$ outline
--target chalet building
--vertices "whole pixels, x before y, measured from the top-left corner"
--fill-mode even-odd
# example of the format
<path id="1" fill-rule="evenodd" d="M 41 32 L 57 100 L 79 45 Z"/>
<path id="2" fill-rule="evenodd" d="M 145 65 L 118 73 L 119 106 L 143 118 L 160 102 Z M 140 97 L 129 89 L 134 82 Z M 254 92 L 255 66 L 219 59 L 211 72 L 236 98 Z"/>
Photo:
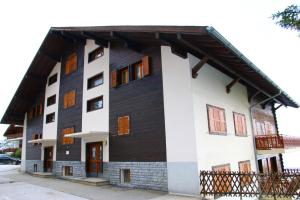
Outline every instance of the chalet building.
<path id="1" fill-rule="evenodd" d="M 199 170 L 263 171 L 283 169 L 281 151 L 275 151 L 271 148 L 257 149 L 256 135 L 272 134 L 279 137 L 275 110 L 281 105 L 299 108 L 297 104 L 283 91 L 214 29 L 209 27 L 141 26 L 111 26 L 107 27 L 77 27 L 51 28 L 33 60 L 0 123 L 23 125 L 22 169 L 27 172 L 51 172 L 54 176 L 88 177 L 102 177 L 114 185 L 161 190 L 173 193 L 192 194 L 199 194 Z"/>
<path id="2" fill-rule="evenodd" d="M 10 125 L 6 130 L 3 135 L 5 138 L 6 136 L 6 142 L 7 142 L 5 147 L 3 150 L 4 152 L 9 153 L 14 153 L 17 149 L 21 149 L 22 148 L 23 132 L 23 128 L 22 126 L 14 125 Z"/>

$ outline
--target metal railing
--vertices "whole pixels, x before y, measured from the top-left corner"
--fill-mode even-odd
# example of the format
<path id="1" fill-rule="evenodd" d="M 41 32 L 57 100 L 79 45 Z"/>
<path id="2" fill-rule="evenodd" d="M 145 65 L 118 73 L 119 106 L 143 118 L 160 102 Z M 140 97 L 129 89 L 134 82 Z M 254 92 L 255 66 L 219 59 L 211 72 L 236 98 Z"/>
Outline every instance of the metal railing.
<path id="1" fill-rule="evenodd" d="M 289 172 L 279 173 L 261 174 L 252 172 L 246 173 L 229 171 L 231 172 L 204 171 L 200 171 L 200 193 L 205 196 L 220 196 L 243 197 L 274 197 L 275 200 L 278 197 L 289 198 L 293 197 L 298 199 L 300 196 L 300 173 L 295 173 Z"/>

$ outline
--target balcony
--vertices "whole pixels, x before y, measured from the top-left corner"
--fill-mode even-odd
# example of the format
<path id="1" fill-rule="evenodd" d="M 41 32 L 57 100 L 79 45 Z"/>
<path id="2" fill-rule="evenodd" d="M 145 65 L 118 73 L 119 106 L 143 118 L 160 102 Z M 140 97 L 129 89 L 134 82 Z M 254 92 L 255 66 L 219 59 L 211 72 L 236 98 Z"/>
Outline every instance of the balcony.
<path id="1" fill-rule="evenodd" d="M 293 148 L 299 148 L 300 146 L 300 137 L 272 134 L 274 135 L 259 135 L 255 136 L 255 140 L 257 152 L 259 154 L 270 154 L 281 153 L 285 153 L 285 150 Z"/>

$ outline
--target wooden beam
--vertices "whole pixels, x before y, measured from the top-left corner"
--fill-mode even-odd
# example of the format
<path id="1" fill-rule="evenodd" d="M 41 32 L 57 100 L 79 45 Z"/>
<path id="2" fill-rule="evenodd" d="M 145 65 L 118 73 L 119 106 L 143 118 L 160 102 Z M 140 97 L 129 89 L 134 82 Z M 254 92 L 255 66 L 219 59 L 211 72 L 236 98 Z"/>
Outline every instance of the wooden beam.
<path id="1" fill-rule="evenodd" d="M 100 46 L 107 48 L 108 46 L 108 41 L 106 41 L 106 40 L 99 37 L 93 34 L 88 32 L 83 31 L 82 30 L 81 35 L 89 39 L 92 39 L 96 41 L 94 42 Z"/>
<path id="2" fill-rule="evenodd" d="M 51 34 L 58 36 L 62 38 L 69 43 L 73 44 L 77 42 L 76 41 L 75 42 L 73 38 L 70 39 L 70 38 L 63 35 L 62 34 L 60 31 L 51 31 Z"/>
<path id="3" fill-rule="evenodd" d="M 196 46 L 183 38 L 181 34 L 179 34 L 181 33 L 177 34 L 177 39 L 184 45 L 192 50 L 197 53 L 197 55 L 201 57 L 205 56 L 209 57 L 207 58 L 212 61 L 216 64 L 225 69 L 229 72 L 237 77 L 239 77 L 246 83 L 250 86 L 257 90 L 258 90 L 268 97 L 271 97 L 271 95 L 266 92 L 262 89 L 257 86 L 250 81 L 243 75 L 235 71 L 209 53 L 208 53 L 200 48 L 201 47 Z M 282 103 L 276 99 L 273 99 L 278 103 Z"/>
<path id="4" fill-rule="evenodd" d="M 187 51 L 175 44 L 175 42 L 169 39 L 161 34 L 157 32 L 156 34 L 155 32 L 155 38 L 159 40 L 164 44 L 170 46 L 171 48 L 172 53 L 174 53 L 176 55 L 185 59 L 187 58 Z"/>
<path id="5" fill-rule="evenodd" d="M 207 58 L 206 56 L 202 58 L 192 69 L 192 76 L 193 78 L 197 78 L 198 74 L 198 72 L 204 65 L 205 64 L 206 64 L 208 60 L 208 56 Z"/>
<path id="6" fill-rule="evenodd" d="M 137 52 L 141 52 L 142 50 L 142 49 L 141 45 L 136 42 L 133 41 L 123 36 L 119 33 L 112 31 L 110 33 L 110 37 L 118 40 L 124 43 L 125 47 L 126 47 L 132 50 Z"/>
<path id="7" fill-rule="evenodd" d="M 235 84 L 239 82 L 241 78 L 239 77 L 236 78 L 229 83 L 226 87 L 226 92 L 229 93 L 230 93 L 231 89 Z"/>
<path id="8" fill-rule="evenodd" d="M 28 79 L 36 81 L 43 81 L 47 79 L 47 77 L 45 76 L 41 76 L 30 73 L 27 73 L 25 76 L 26 79 Z"/>

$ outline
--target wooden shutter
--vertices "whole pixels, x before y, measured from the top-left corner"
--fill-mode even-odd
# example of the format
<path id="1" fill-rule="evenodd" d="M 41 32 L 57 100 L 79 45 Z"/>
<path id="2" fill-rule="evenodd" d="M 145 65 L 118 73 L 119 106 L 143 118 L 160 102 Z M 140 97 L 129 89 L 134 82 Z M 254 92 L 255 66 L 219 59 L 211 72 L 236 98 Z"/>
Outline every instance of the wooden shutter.
<path id="1" fill-rule="evenodd" d="M 77 70 L 77 55 L 76 53 L 72 53 L 68 58 L 66 62 L 66 66 L 65 73 L 67 75 Z"/>
<path id="2" fill-rule="evenodd" d="M 230 192 L 232 189 L 231 183 L 232 185 L 232 179 L 230 175 L 228 174 L 229 175 L 222 174 L 224 175 L 216 175 L 214 178 L 214 191 L 217 192 L 223 193 L 226 192 Z M 219 166 L 215 167 L 213 167 L 213 171 L 222 172 L 231 172 L 229 163 L 228 165 Z"/>
<path id="3" fill-rule="evenodd" d="M 111 72 L 111 83 L 113 88 L 116 88 L 118 83 L 117 82 L 117 70 L 115 70 Z"/>
<path id="4" fill-rule="evenodd" d="M 68 107 L 70 107 L 74 105 L 75 105 L 76 101 L 76 94 L 75 90 L 73 90 L 69 92 L 69 103 Z"/>
<path id="5" fill-rule="evenodd" d="M 246 130 L 246 120 L 244 115 L 243 114 L 235 113 L 234 111 L 234 122 L 236 135 L 243 136 L 241 135 L 246 135 L 247 131 Z"/>
<path id="6" fill-rule="evenodd" d="M 209 131 L 212 132 L 216 132 L 215 127 L 214 121 L 213 112 L 214 111 L 212 107 L 209 106 L 208 109 L 208 115 L 209 127 Z"/>
<path id="7" fill-rule="evenodd" d="M 220 109 L 218 109 L 219 117 L 220 118 L 221 130 L 222 133 L 226 133 L 227 132 L 226 127 L 225 113 L 224 110 Z"/>
<path id="8" fill-rule="evenodd" d="M 74 142 L 74 138 L 63 137 L 68 134 L 74 133 L 74 127 L 70 127 L 72 128 L 67 128 L 63 129 L 62 134 L 63 139 L 62 137 L 62 143 L 65 144 L 73 144 Z"/>
<path id="9" fill-rule="evenodd" d="M 147 76 L 150 75 L 150 71 L 149 60 L 149 56 L 146 56 L 142 58 L 142 64 L 143 76 Z"/>
<path id="10" fill-rule="evenodd" d="M 42 115 L 43 113 L 43 103 L 40 103 L 39 108 L 39 114 Z"/>
<path id="11" fill-rule="evenodd" d="M 118 120 L 118 135 L 122 135 L 129 134 L 130 130 L 130 120 L 129 116 L 122 116 L 124 117 L 119 117 Z"/>
<path id="12" fill-rule="evenodd" d="M 263 173 L 268 173 L 269 171 L 268 163 L 267 158 L 266 159 L 262 159 L 263 171 Z"/>
<path id="13" fill-rule="evenodd" d="M 250 161 L 246 161 L 242 162 L 239 162 L 239 168 L 240 172 L 249 173 L 251 172 L 251 165 Z M 241 185 L 247 185 L 251 184 L 251 176 L 249 175 L 244 175 L 240 177 L 241 183 Z"/>

